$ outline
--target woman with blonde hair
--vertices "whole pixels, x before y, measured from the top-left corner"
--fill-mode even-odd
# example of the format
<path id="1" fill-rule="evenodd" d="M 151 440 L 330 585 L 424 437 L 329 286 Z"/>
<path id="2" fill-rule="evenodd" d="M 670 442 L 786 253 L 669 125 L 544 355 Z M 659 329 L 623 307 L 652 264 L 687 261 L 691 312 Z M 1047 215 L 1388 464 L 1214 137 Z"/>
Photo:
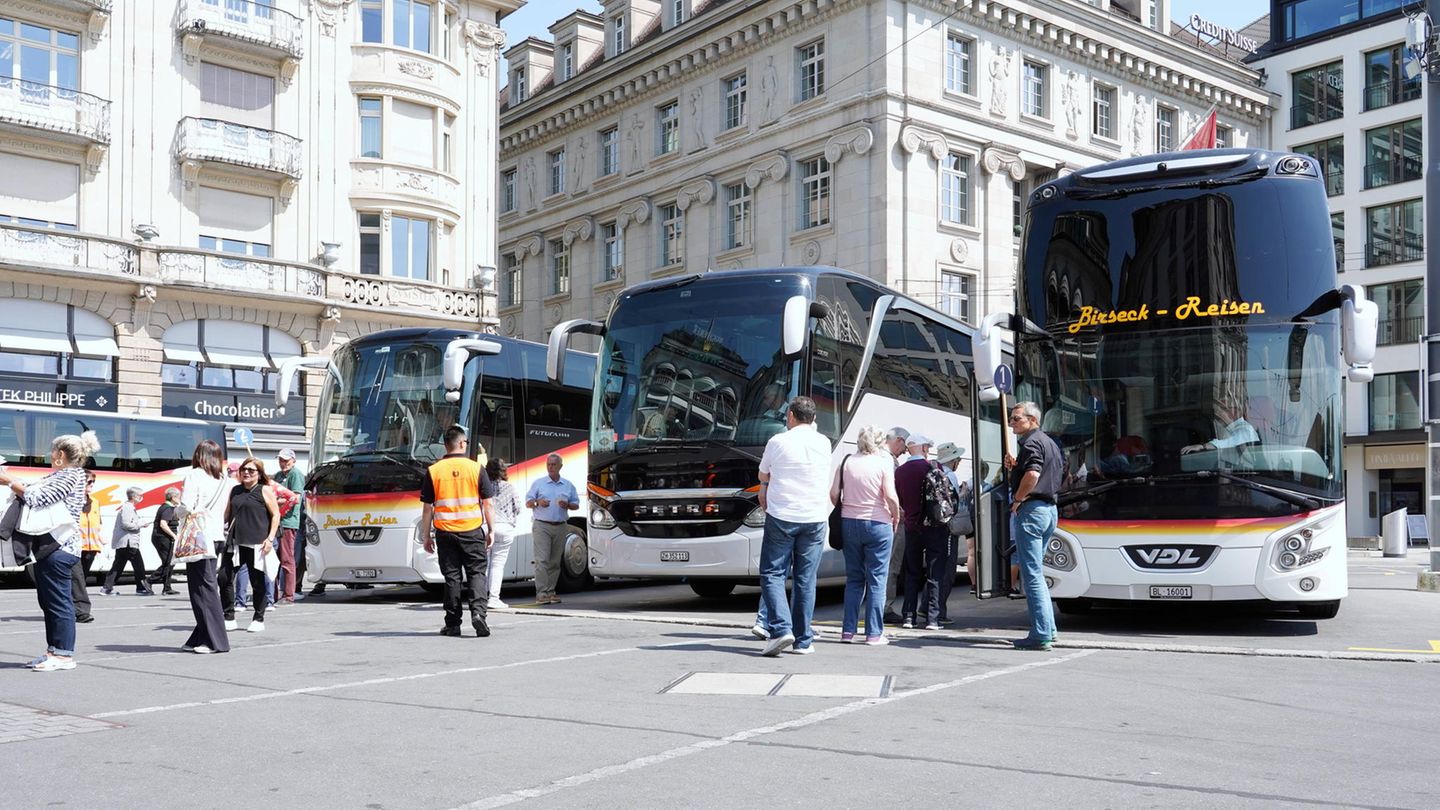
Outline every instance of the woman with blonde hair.
<path id="1" fill-rule="evenodd" d="M 886 432 L 872 424 L 859 428 L 856 438 L 857 453 L 846 456 L 835 476 L 830 493 L 831 502 L 841 507 L 843 549 L 846 565 L 846 585 L 841 640 L 848 643 L 854 640 L 863 601 L 867 645 L 882 645 L 888 643 L 883 631 L 883 612 L 890 554 L 895 528 L 901 520 L 901 512 L 895 489 L 893 461 L 885 445 Z"/>
<path id="2" fill-rule="evenodd" d="M 76 618 L 72 592 L 73 569 L 81 558 L 81 538 L 77 527 L 86 501 L 86 474 L 83 465 L 101 446 L 94 431 L 86 431 L 80 435 L 63 435 L 53 439 L 50 457 L 53 472 L 37 482 L 27 485 L 11 479 L 6 472 L 0 470 L 0 485 L 7 485 L 30 509 L 42 509 L 62 503 L 70 515 L 70 523 L 56 527 L 45 535 L 25 535 L 16 531 L 16 536 L 29 541 L 35 561 L 33 567 L 37 598 L 45 618 L 47 651 L 26 664 L 33 670 L 43 672 L 74 669 Z"/>
<path id="3" fill-rule="evenodd" d="M 185 535 L 187 531 L 201 533 L 210 539 L 210 551 L 204 558 L 186 561 L 186 582 L 196 626 L 181 650 L 200 654 L 228 652 L 230 648 L 224 620 L 216 569 L 216 549 L 222 537 L 229 488 L 223 451 L 215 441 L 209 439 L 199 442 L 192 455 L 192 466 L 182 475 L 179 508 L 184 514 L 180 522 L 180 534 Z"/>

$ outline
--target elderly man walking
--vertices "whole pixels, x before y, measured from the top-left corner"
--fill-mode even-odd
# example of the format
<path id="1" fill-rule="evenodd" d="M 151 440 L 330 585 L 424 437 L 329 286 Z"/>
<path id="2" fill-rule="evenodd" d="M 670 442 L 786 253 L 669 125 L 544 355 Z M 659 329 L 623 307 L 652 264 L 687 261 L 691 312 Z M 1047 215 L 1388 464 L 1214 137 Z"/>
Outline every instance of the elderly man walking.
<path id="1" fill-rule="evenodd" d="M 526 497 L 526 507 L 532 510 L 532 543 L 534 556 L 536 604 L 560 604 L 556 589 L 565 543 L 570 531 L 567 521 L 569 512 L 579 508 L 579 497 L 575 486 L 560 476 L 563 460 L 559 454 L 551 453 L 546 460 L 547 477 L 537 479 L 531 486 Z"/>
<path id="2" fill-rule="evenodd" d="M 786 412 L 787 431 L 769 438 L 759 464 L 760 504 L 766 513 L 760 560 L 761 587 L 770 638 L 762 655 L 773 657 L 788 646 L 798 655 L 812 652 L 813 631 L 810 623 L 815 599 L 816 574 L 824 544 L 830 511 L 831 443 L 815 427 L 816 406 L 814 400 L 803 395 L 792 399 Z M 785 604 L 785 577 L 793 564 L 793 587 L 788 611 Z"/>
<path id="3" fill-rule="evenodd" d="M 1035 402 L 1019 402 L 1011 409 L 1009 424 L 1019 438 L 1018 457 L 1005 456 L 1004 463 L 1010 474 L 1010 485 L 1013 493 L 1012 514 L 1012 532 L 1030 620 L 1030 631 L 1025 639 L 1012 642 L 1015 648 L 1026 650 L 1049 650 L 1056 633 L 1052 603 L 1042 570 L 1043 551 L 1057 527 L 1056 494 L 1060 486 L 1063 463 L 1058 446 L 1040 427 L 1042 412 Z"/>

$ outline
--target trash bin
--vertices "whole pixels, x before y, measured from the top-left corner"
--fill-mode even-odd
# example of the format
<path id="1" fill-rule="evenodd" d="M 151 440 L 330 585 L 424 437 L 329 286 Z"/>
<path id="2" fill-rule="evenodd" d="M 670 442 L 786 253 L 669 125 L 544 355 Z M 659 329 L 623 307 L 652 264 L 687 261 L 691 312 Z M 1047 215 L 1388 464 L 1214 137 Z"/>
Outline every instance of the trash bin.
<path id="1" fill-rule="evenodd" d="M 1408 551 L 1408 545 L 1407 508 L 1401 508 L 1385 515 L 1382 519 L 1382 529 L 1381 544 L 1384 557 L 1405 557 Z"/>

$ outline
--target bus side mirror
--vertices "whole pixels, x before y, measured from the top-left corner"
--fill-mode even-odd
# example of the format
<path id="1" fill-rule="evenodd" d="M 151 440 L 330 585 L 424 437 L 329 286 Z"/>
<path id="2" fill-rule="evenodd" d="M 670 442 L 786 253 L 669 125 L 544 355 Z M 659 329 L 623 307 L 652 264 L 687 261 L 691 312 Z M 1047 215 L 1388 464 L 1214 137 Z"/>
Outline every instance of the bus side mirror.
<path id="1" fill-rule="evenodd" d="M 1354 382 L 1370 382 L 1374 374 L 1372 363 L 1376 354 L 1378 321 L 1378 307 L 1374 302 L 1367 299 L 1362 288 L 1356 285 L 1344 285 L 1341 289 L 1343 300 L 1341 308 L 1343 354 L 1348 365 L 1347 379 Z"/>
<path id="2" fill-rule="evenodd" d="M 995 386 L 995 375 L 1003 360 L 1003 340 L 1000 330 L 1002 325 L 1011 319 L 1010 313 L 991 313 L 983 319 L 973 338 L 974 372 L 977 384 L 977 395 L 981 402 L 990 402 L 998 400 L 1000 392 Z"/>
<path id="3" fill-rule="evenodd" d="M 316 356 L 300 357 L 296 356 L 282 360 L 277 373 L 279 378 L 276 383 L 275 400 L 280 415 L 284 415 L 296 374 L 302 369 L 321 370 L 332 369 L 330 358 L 323 356 Z"/>
<path id="4" fill-rule="evenodd" d="M 604 323 L 580 319 L 572 319 L 559 324 L 550 332 L 546 360 L 546 371 L 548 379 L 553 383 L 558 385 L 562 382 L 564 353 L 568 348 L 571 334 L 589 334 L 602 337 L 605 333 Z"/>
<path id="5" fill-rule="evenodd" d="M 782 325 L 782 351 L 784 356 L 791 357 L 797 355 L 803 350 L 808 329 L 811 309 L 809 300 L 804 295 L 795 295 L 787 299 L 784 307 Z"/>
<path id="6" fill-rule="evenodd" d="M 470 354 L 497 355 L 502 351 L 501 345 L 495 341 L 479 339 L 457 339 L 447 345 L 442 361 L 443 377 L 443 384 L 446 391 L 445 398 L 447 402 L 458 402 L 461 396 L 461 390 L 464 380 L 464 369 Z"/>

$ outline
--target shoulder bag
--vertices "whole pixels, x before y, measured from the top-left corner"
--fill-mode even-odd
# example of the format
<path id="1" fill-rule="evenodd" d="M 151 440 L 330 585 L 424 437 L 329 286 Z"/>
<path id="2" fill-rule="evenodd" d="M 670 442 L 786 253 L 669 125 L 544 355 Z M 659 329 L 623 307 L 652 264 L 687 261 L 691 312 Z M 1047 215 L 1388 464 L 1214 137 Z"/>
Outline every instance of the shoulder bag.
<path id="1" fill-rule="evenodd" d="M 836 503 L 833 507 L 829 517 L 828 544 L 835 549 L 843 549 L 842 523 L 843 491 L 844 480 L 843 476 L 845 464 L 850 456 L 848 453 L 842 460 L 838 474 L 839 486 L 839 496 Z"/>

